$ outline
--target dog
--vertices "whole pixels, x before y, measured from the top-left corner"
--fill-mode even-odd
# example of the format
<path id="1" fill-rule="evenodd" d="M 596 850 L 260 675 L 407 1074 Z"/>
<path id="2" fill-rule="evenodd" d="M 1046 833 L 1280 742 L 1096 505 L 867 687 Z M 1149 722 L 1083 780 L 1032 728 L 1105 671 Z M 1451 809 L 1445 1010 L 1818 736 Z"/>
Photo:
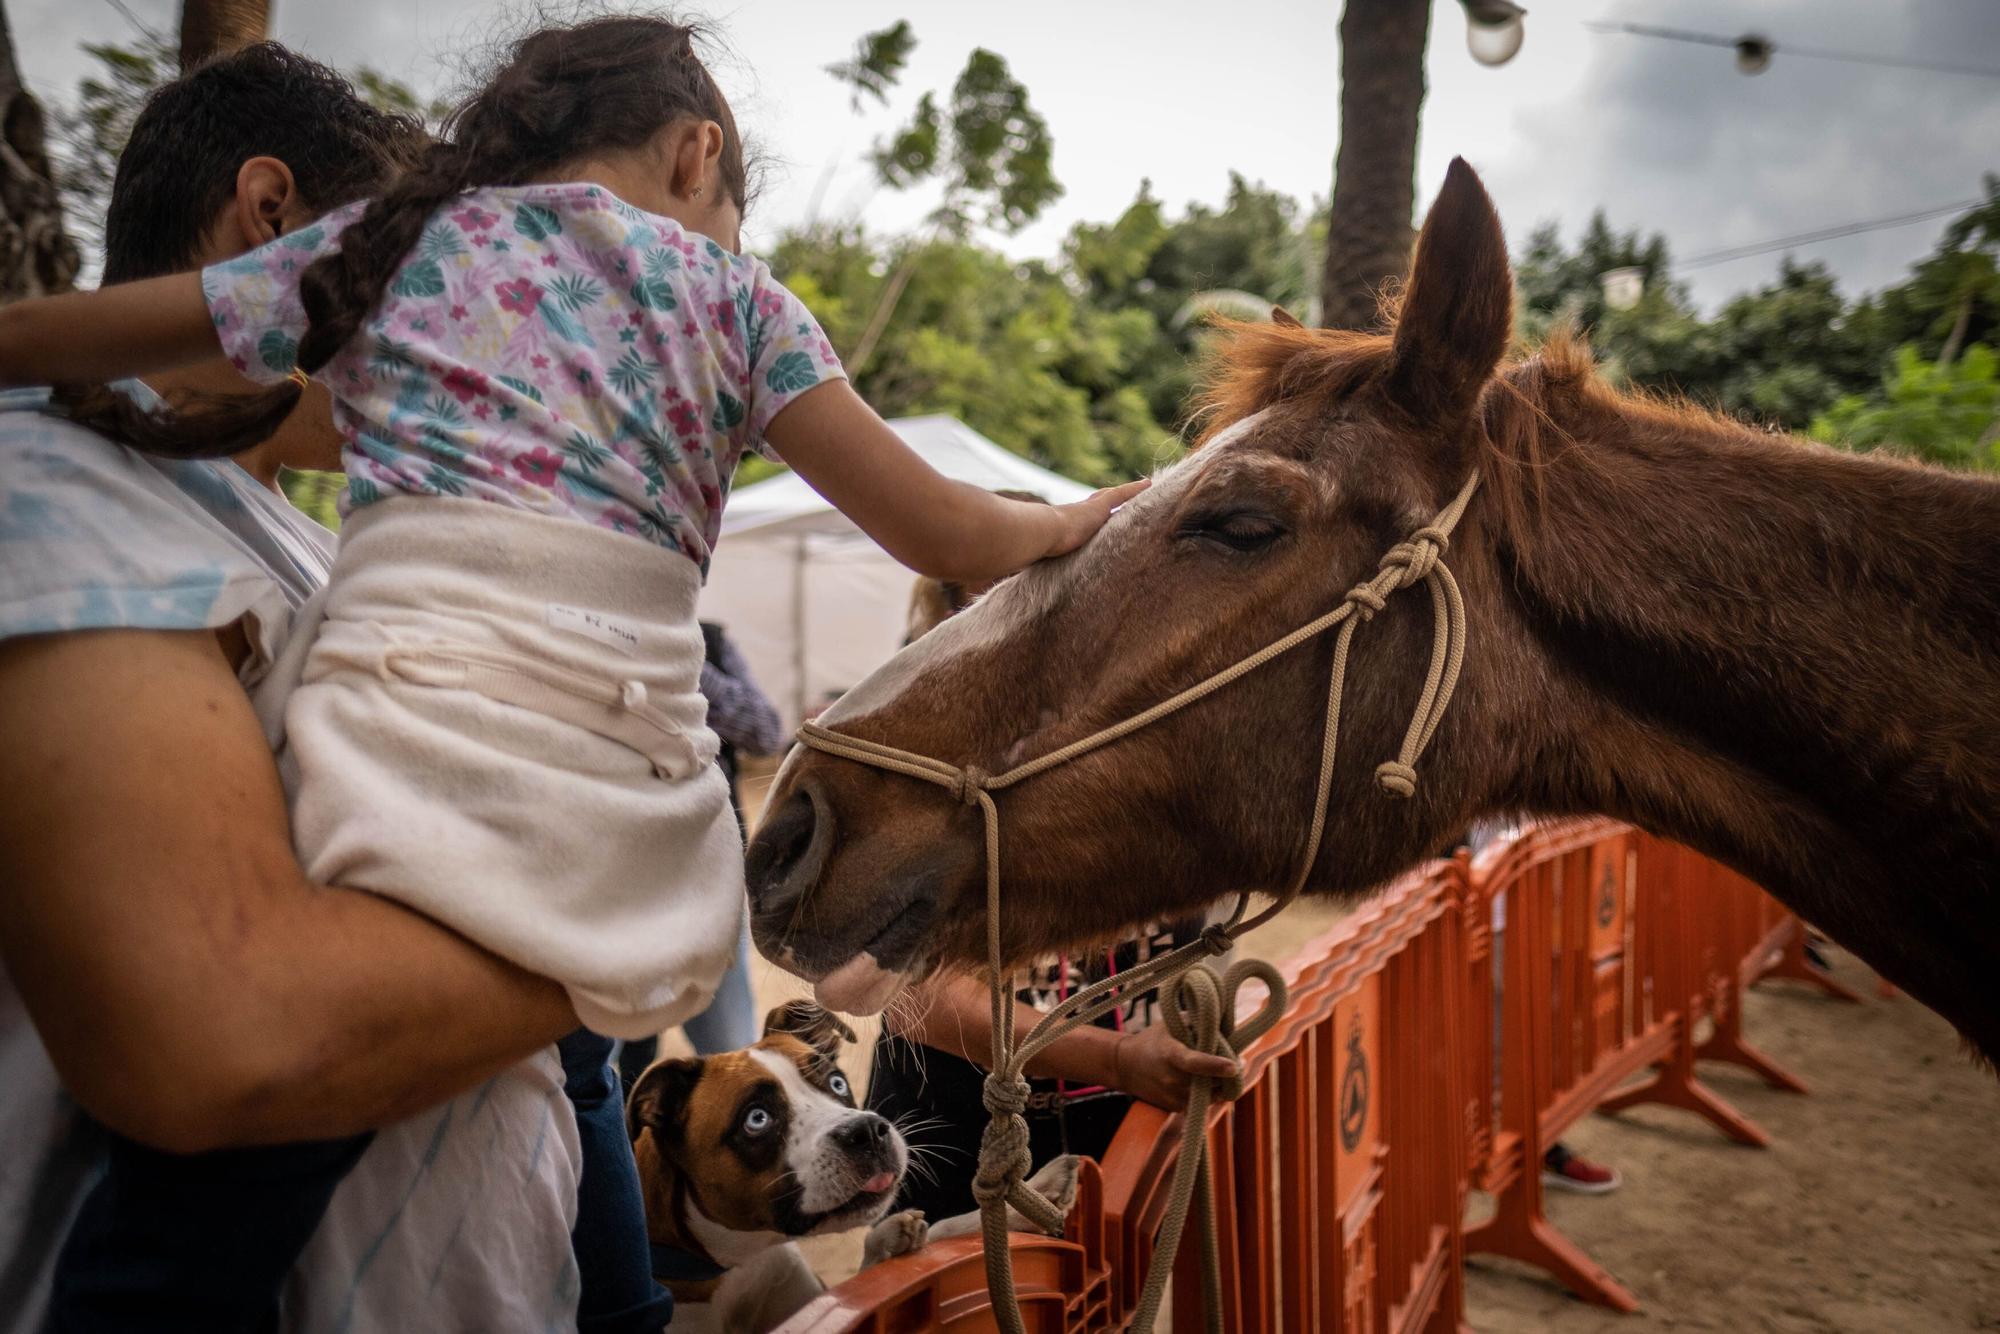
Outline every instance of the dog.
<path id="1" fill-rule="evenodd" d="M 656 1277 L 674 1293 L 674 1334 L 757 1334 L 777 1326 L 824 1290 L 794 1240 L 867 1227 L 862 1267 L 915 1250 L 929 1239 L 977 1233 L 977 1213 L 929 1224 L 917 1209 L 891 1212 L 911 1155 L 901 1134 L 886 1118 L 859 1108 L 837 1058 L 854 1034 L 838 1018 L 810 1002 L 794 1001 L 770 1011 L 761 1040 L 744 1050 L 703 1058 L 671 1059 L 655 1064 L 633 1085 L 626 1116 L 640 1176 Z M 1066 1211 L 1075 1196 L 1076 1159 L 1056 1158 L 1032 1182 Z M 1029 1231 L 1026 1220 L 1010 1213 L 1012 1227 Z"/>

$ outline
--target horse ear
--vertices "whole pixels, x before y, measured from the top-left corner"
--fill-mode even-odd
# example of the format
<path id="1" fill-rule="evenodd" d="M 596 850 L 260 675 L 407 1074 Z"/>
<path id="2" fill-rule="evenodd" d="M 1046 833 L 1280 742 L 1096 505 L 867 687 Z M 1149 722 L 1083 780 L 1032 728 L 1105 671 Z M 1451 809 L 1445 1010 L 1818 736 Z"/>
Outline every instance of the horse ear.
<path id="1" fill-rule="evenodd" d="M 1282 306 L 1274 305 L 1270 312 L 1271 322 L 1278 326 L 1297 329 L 1304 327 L 1301 321 L 1287 309 Z"/>
<path id="2" fill-rule="evenodd" d="M 1387 383 L 1392 396 L 1422 421 L 1454 425 L 1469 414 L 1507 347 L 1512 323 L 1512 277 L 1501 226 L 1491 201 L 1475 173 L 1462 158 L 1455 158 L 1420 233 L 1394 332 L 1394 352 Z"/>

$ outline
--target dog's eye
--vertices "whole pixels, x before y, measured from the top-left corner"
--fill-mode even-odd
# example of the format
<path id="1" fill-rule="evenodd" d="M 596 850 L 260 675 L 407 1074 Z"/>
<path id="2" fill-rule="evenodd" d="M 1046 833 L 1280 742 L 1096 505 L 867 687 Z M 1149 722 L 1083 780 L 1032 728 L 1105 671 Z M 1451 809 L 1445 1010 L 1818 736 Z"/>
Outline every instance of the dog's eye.
<path id="1" fill-rule="evenodd" d="M 845 1098 L 850 1096 L 850 1087 L 843 1074 L 835 1073 L 829 1078 L 828 1085 L 830 1091 L 836 1096 Z"/>
<path id="2" fill-rule="evenodd" d="M 754 1136 L 766 1133 L 774 1126 L 775 1120 L 771 1113 L 763 1107 L 753 1107 L 746 1114 L 743 1121 L 743 1128 L 746 1133 Z"/>

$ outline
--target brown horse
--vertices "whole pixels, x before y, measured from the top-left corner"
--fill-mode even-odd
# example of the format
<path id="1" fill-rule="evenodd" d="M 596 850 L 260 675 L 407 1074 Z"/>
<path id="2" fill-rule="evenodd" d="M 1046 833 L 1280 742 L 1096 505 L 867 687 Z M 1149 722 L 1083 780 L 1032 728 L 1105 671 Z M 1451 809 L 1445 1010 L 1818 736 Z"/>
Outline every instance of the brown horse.
<path id="1" fill-rule="evenodd" d="M 1739 867 L 1952 1022 L 1990 1058 L 2000 1041 L 2000 484 L 1763 434 L 1701 411 L 1612 392 L 1575 344 L 1561 340 L 1507 366 L 1512 280 L 1498 218 L 1472 170 L 1456 161 L 1423 230 L 1397 321 L 1388 335 L 1238 327 L 1211 390 L 1209 438 L 1074 556 L 1027 570 L 872 675 L 823 720 L 847 733 L 997 773 L 1135 713 L 1323 613 L 1479 469 L 1484 478 L 1447 557 L 1465 590 L 1471 648 L 1462 680 L 1408 801 L 1385 798 L 1372 777 L 1406 727 L 1430 648 L 1431 612 L 1421 591 L 1394 598 L 1355 638 L 1327 835 L 1307 891 L 1357 895 L 1436 851 L 1477 816 L 1608 812 Z M 1018 957 L 1192 910 L 1234 889 L 1284 886 L 1304 850 L 1331 643 L 1323 636 L 1155 726 L 1001 793 L 1007 950 Z M 896 974 L 983 957 L 981 818 L 939 788 L 804 750 L 785 765 L 749 861 L 754 920 L 762 949 L 805 977 Z"/>

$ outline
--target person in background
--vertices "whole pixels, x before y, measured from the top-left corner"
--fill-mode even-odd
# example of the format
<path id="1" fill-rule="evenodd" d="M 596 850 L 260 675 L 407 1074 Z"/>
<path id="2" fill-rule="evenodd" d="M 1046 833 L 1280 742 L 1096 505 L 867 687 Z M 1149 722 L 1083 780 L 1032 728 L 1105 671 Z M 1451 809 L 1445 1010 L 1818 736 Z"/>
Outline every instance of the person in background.
<path id="1" fill-rule="evenodd" d="M 703 620 L 704 658 L 699 687 L 708 704 L 708 724 L 721 740 L 716 762 L 726 777 L 739 828 L 748 834 L 739 782 L 739 755 L 765 756 L 776 754 L 784 744 L 784 732 L 776 708 L 757 686 L 742 655 L 719 624 Z M 741 1049 L 757 1040 L 759 1027 L 749 980 L 749 944 L 747 928 L 739 938 L 736 957 L 724 975 L 708 1008 L 681 1026 L 697 1054 L 708 1055 Z M 627 1041 L 619 1051 L 619 1069 L 624 1090 L 629 1094 L 631 1086 L 658 1055 L 658 1037 Z"/>
<path id="2" fill-rule="evenodd" d="M 1564 1143 L 1559 1142 L 1545 1152 L 1542 1170 L 1543 1186 L 1581 1194 L 1598 1195 L 1611 1193 L 1622 1185 L 1622 1178 L 1616 1169 L 1576 1153 Z M 1518 833 L 1519 825 L 1509 820 L 1489 820 L 1475 823 L 1456 844 L 1476 857 L 1490 845 Z M 1492 927 L 1496 948 L 1505 949 L 1505 898 L 1496 896 L 1492 905 Z M 1500 1041 L 1500 1006 L 1494 1006 L 1496 1051 Z M 1502 975 L 1496 955 L 1494 974 L 1494 984 L 1497 1001 Z"/>

